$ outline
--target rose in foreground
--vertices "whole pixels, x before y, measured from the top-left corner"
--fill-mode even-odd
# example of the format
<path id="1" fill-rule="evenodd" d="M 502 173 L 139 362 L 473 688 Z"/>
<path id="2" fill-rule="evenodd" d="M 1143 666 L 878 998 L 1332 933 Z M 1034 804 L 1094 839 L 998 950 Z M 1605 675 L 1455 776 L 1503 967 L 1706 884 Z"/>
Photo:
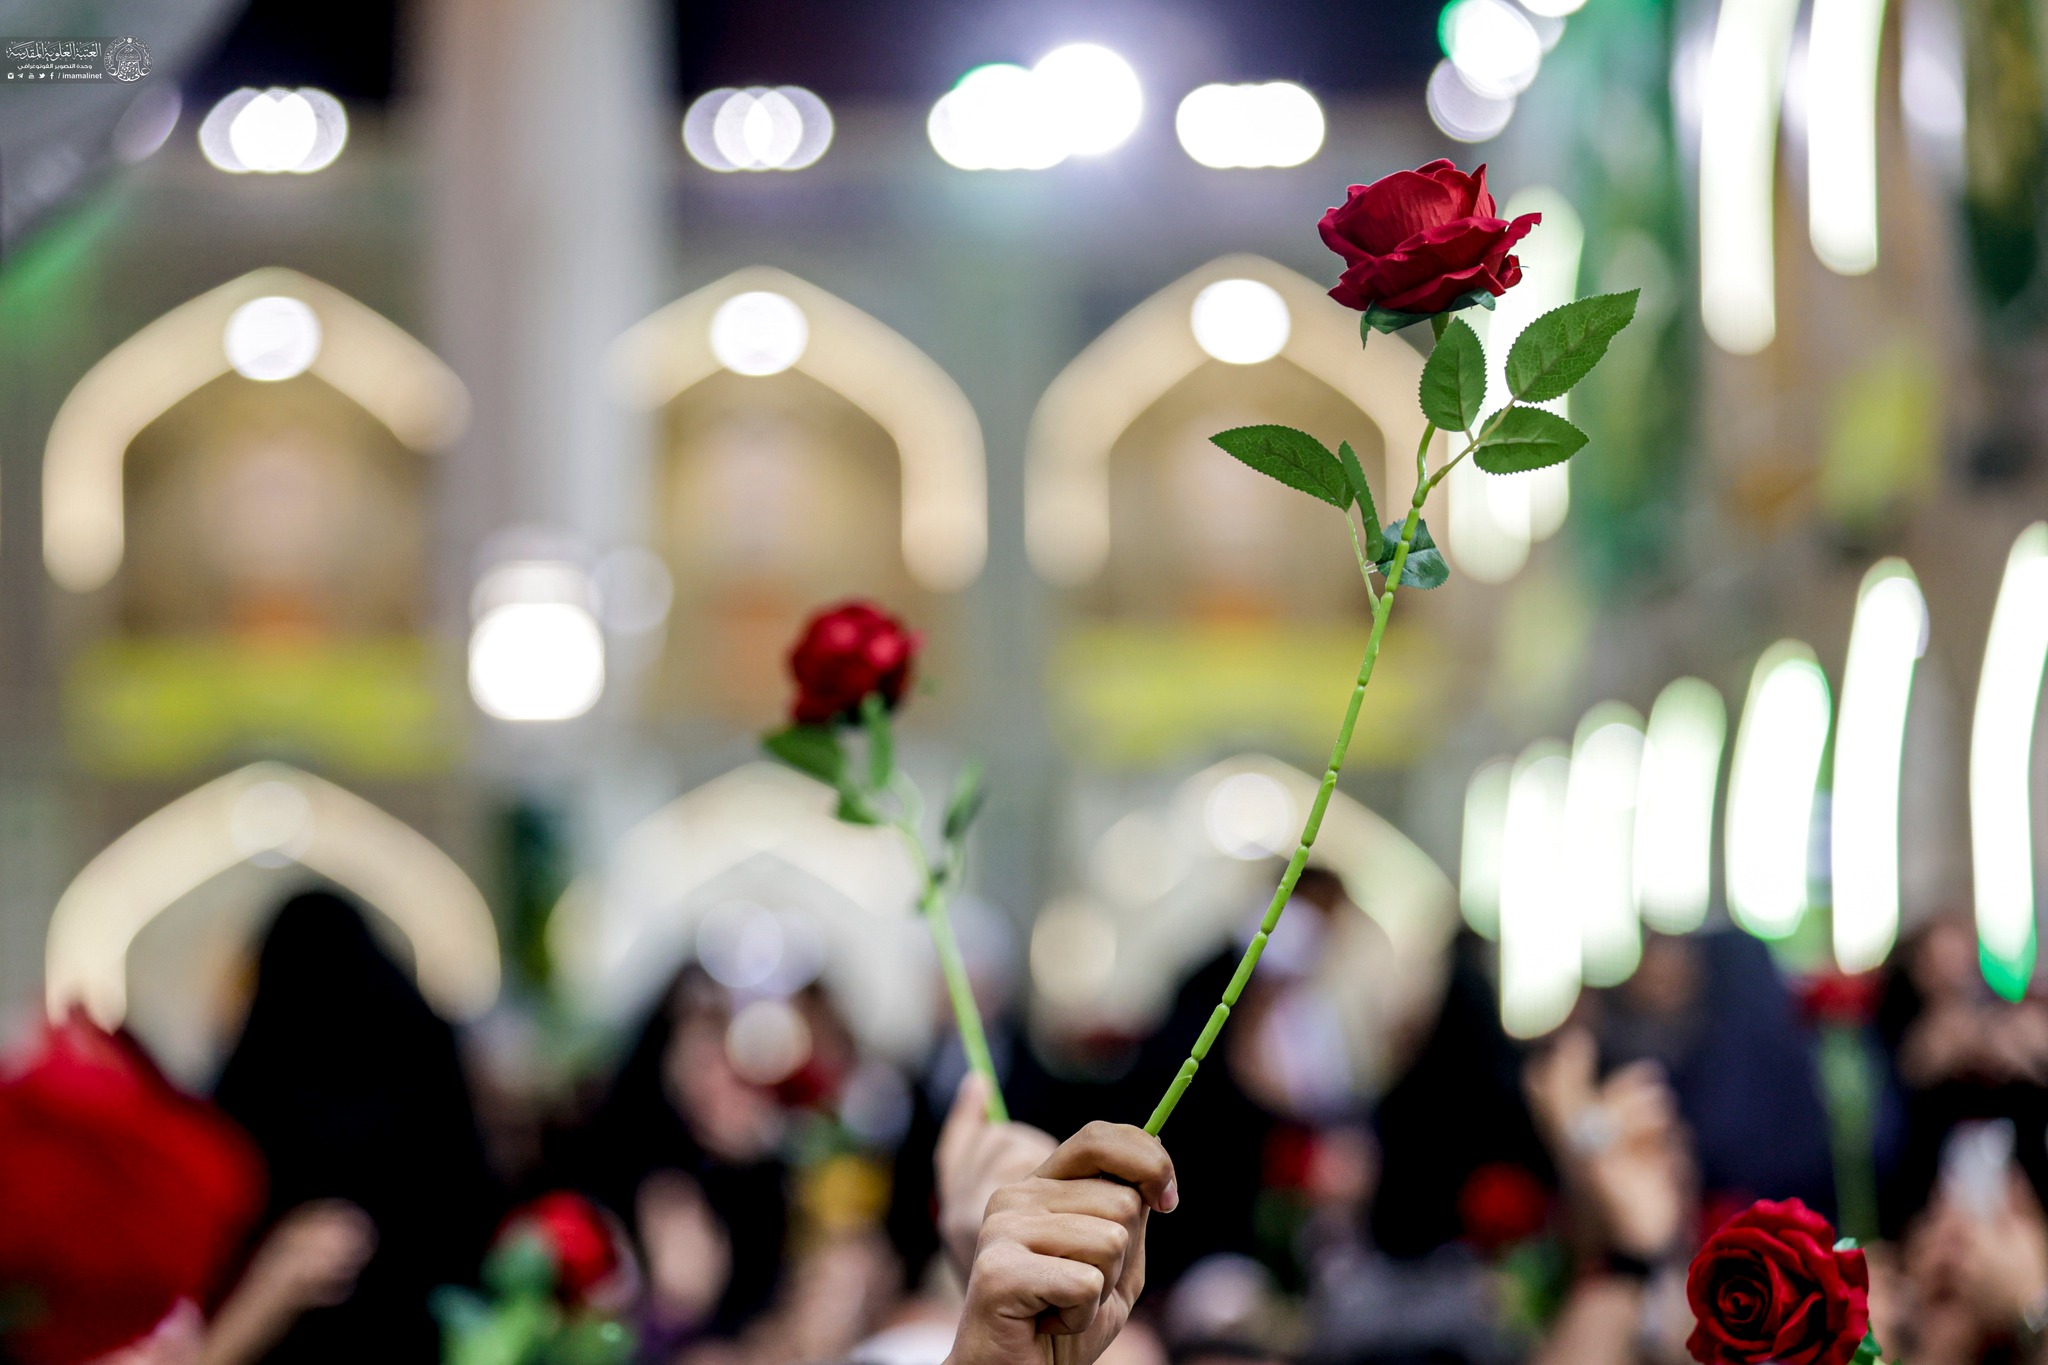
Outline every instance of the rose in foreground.
<path id="1" fill-rule="evenodd" d="M 1869 1329 L 1868 1276 L 1864 1253 L 1852 1247 L 1837 1248 L 1833 1226 L 1798 1200 L 1757 1202 L 1714 1232 L 1691 1263 L 1686 1290 L 1697 1324 L 1687 1343 L 1690 1354 L 1703 1365 L 1847 1365 L 1864 1346 Z"/>
<path id="2" fill-rule="evenodd" d="M 149 1335 L 183 1304 L 211 1302 L 262 1207 L 265 1179 L 260 1157 L 250 1140 L 213 1108 L 177 1092 L 134 1047 L 81 1019 L 48 1031 L 22 1067 L 0 1074 L 0 1263 L 0 1354 L 28 1365 L 68 1365 L 100 1356 Z"/>
<path id="3" fill-rule="evenodd" d="M 1447 160 L 1436 160 L 1414 170 L 1398 171 L 1368 185 L 1351 185 L 1345 204 L 1327 210 L 1318 227 L 1324 242 L 1344 259 L 1346 267 L 1330 294 L 1339 304 L 1368 313 L 1368 321 L 1383 331 L 1476 302 L 1485 306 L 1521 280 L 1520 263 L 1509 251 L 1541 218 L 1527 213 L 1510 222 L 1497 216 L 1495 201 L 1486 188 L 1484 165 L 1467 175 Z"/>
<path id="4" fill-rule="evenodd" d="M 585 1197 L 565 1190 L 547 1194 L 517 1209 L 507 1218 L 500 1241 L 524 1235 L 538 1238 L 553 1262 L 555 1276 L 554 1291 L 561 1300 L 573 1306 L 588 1302 L 595 1291 L 617 1276 L 623 1263 L 611 1228 L 601 1211 Z"/>
<path id="5" fill-rule="evenodd" d="M 789 667 L 798 687 L 791 718 L 798 724 L 813 725 L 858 718 L 863 698 L 875 693 L 893 710 L 911 681 L 922 637 L 872 603 L 855 599 L 818 612 L 806 624 L 789 657 Z"/>

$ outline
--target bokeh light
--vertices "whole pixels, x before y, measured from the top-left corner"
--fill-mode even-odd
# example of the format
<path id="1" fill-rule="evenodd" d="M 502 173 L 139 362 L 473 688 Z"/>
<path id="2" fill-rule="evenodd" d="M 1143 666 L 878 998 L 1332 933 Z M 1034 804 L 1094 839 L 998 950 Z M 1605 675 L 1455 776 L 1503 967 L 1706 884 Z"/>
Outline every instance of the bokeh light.
<path id="1" fill-rule="evenodd" d="M 557 561 L 514 561 L 497 566 L 484 576 L 473 597 L 475 623 L 469 644 L 469 681 L 473 699 L 486 714 L 507 721 L 563 721 L 586 713 L 602 695 L 606 678 L 603 634 L 590 606 L 593 595 L 586 573 L 575 564 Z"/>
<path id="2" fill-rule="evenodd" d="M 1212 358 L 1236 365 L 1258 364 L 1276 357 L 1286 345 L 1291 329 L 1291 317 L 1286 303 L 1277 291 L 1260 281 L 1238 278 L 1218 281 L 1201 289 L 1190 309 L 1190 326 L 1199 347 Z"/>
<path id="3" fill-rule="evenodd" d="M 1972 722 L 1969 783 L 1976 916 L 1985 977 L 2010 1000 L 2022 997 L 2031 982 L 2037 941 L 2032 789 L 2034 738 L 2048 656 L 2048 553 L 2048 522 L 2036 522 L 2020 534 L 2010 551 L 1989 630 Z"/>
<path id="4" fill-rule="evenodd" d="M 1844 674 L 1835 749 L 1831 817 L 1833 938 L 1836 961 L 1845 973 L 1871 970 L 1883 963 L 1896 939 L 1900 923 L 1899 830 L 1904 741 L 1916 661 L 1923 652 L 1928 624 L 1926 602 L 1904 560 L 1883 559 L 1866 574 L 1854 617 Z"/>
<path id="5" fill-rule="evenodd" d="M 1507 99 L 1519 94 L 1532 83 L 1540 67 L 1543 51 L 1542 40 L 1527 16 L 1505 0 L 1452 0 L 1440 16 L 1439 35 L 1444 53 L 1474 92 L 1493 99 Z"/>
<path id="6" fill-rule="evenodd" d="M 765 376 L 783 372 L 798 363 L 809 341 L 809 323 L 801 307 L 786 295 L 769 291 L 748 291 L 726 300 L 715 312 L 709 326 L 709 345 L 720 363 L 736 373 L 751 376 Z"/>
<path id="7" fill-rule="evenodd" d="M 795 86 L 714 89 L 697 98 L 686 113 L 681 130 L 686 149 L 697 163 L 717 172 L 799 170 L 814 164 L 829 148 L 836 128 L 828 106 L 814 92 Z"/>
<path id="8" fill-rule="evenodd" d="M 970 71 L 932 107 L 926 130 L 934 148 L 949 165 L 968 170 L 1048 169 L 1071 156 L 1097 156 L 1124 144 L 1136 129 L 1144 111 L 1142 89 L 1135 72 L 1123 58 L 1105 47 L 1082 43 L 1056 48 L 1030 69 L 1006 63 L 988 64 Z"/>
<path id="9" fill-rule="evenodd" d="M 1761 938 L 1781 938 L 1793 932 L 1809 905 L 1810 848 L 1818 781 L 1831 722 L 1831 700 L 1827 680 L 1807 645 L 1783 640 L 1766 651 L 1757 664 L 1739 726 L 1729 784 L 1726 824 L 1727 899 L 1737 923 Z"/>
<path id="10" fill-rule="evenodd" d="M 223 331 L 222 346 L 229 364 L 238 373 L 250 379 L 267 382 L 283 381 L 304 373 L 318 358 L 322 341 L 322 328 L 312 308 L 301 300 L 287 296 L 273 295 L 256 298 L 240 306 L 231 314 Z"/>
<path id="11" fill-rule="evenodd" d="M 244 87 L 222 98 L 209 112 L 197 132 L 201 151 L 212 165 L 230 173 L 313 173 L 333 163 L 345 146 L 349 130 L 345 109 L 331 94 L 313 87 L 256 89 Z"/>
<path id="12" fill-rule="evenodd" d="M 1447 136 L 1462 142 L 1479 142 L 1489 140 L 1503 131 L 1513 116 L 1516 105 L 1513 97 L 1498 98 L 1475 91 L 1454 65 L 1447 59 L 1437 64 L 1426 87 L 1426 108 L 1436 127 Z"/>
<path id="13" fill-rule="evenodd" d="M 1642 754 L 1633 844 L 1636 893 L 1643 923 L 1663 933 L 1684 933 L 1700 927 L 1708 910 L 1711 890 L 1714 817 L 1727 724 L 1725 703 L 1712 685 L 1696 678 L 1681 678 L 1664 687 L 1650 712 Z"/>
<path id="14" fill-rule="evenodd" d="M 1188 94 L 1176 110 L 1175 129 L 1182 148 L 1198 163 L 1215 169 L 1299 166 L 1313 158 L 1323 145 L 1327 125 L 1321 105 L 1308 90 L 1292 82 L 1277 81 L 1258 84 L 1204 84 Z"/>

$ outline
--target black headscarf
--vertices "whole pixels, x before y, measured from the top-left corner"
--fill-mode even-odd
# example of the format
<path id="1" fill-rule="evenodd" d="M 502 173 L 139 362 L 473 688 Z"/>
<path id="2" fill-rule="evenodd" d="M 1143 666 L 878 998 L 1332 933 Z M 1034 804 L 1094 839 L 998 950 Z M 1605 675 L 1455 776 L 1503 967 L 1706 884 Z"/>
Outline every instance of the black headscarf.
<path id="1" fill-rule="evenodd" d="M 573 1182 L 618 1213 L 637 1236 L 636 1205 L 639 1186 L 655 1172 L 675 1171 L 696 1180 L 712 1213 L 722 1222 L 732 1245 L 731 1277 L 708 1327 L 716 1334 L 733 1334 L 771 1304 L 781 1276 L 789 1217 L 787 1164 L 776 1154 L 750 1161 L 728 1161 L 706 1150 L 694 1135 L 687 1116 L 678 1111 L 667 1081 L 669 1054 L 686 1011 L 708 1007 L 719 990 L 697 966 L 684 967 L 642 1029 L 586 1128 L 572 1139 L 565 1157 Z"/>
<path id="2" fill-rule="evenodd" d="M 216 1102 L 252 1134 L 270 1166 L 272 1219 L 309 1200 L 338 1197 L 362 1207 L 377 1227 L 378 1245 L 347 1303 L 309 1313 L 266 1359 L 295 1365 L 375 1359 L 383 1365 L 437 1362 L 441 1343 L 426 1302 L 436 1285 L 472 1281 L 498 1208 L 451 1027 L 430 1009 L 409 977 L 378 945 L 356 905 L 331 891 L 308 891 L 288 900 L 265 935 L 248 1021 L 217 1085 Z"/>

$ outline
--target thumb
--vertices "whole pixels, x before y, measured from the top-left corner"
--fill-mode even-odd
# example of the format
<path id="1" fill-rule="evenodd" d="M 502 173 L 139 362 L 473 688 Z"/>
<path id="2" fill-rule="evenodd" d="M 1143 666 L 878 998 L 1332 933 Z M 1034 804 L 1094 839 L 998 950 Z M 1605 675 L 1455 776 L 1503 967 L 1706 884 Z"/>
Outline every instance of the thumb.
<path id="1" fill-rule="evenodd" d="M 935 1163 L 942 1168 L 949 1167 L 958 1161 L 989 1125 L 987 1114 L 987 1082 L 978 1074 L 970 1071 L 960 1084 L 936 1144 Z"/>

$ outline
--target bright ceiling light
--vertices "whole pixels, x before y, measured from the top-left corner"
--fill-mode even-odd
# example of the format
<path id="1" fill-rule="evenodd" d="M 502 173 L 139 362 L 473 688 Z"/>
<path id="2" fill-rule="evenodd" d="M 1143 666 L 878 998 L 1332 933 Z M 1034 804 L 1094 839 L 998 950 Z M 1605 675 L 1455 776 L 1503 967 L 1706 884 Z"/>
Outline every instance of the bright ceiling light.
<path id="1" fill-rule="evenodd" d="M 274 295 L 255 298 L 237 308 L 230 316 L 222 334 L 223 350 L 232 369 L 250 379 L 268 382 L 286 380 L 304 373 L 317 359 L 323 338 L 319 319 L 309 305 L 294 297 Z"/>
<path id="2" fill-rule="evenodd" d="M 1923 650 L 1928 621 L 1926 603 L 1908 565 L 1896 558 L 1877 563 L 1864 578 L 1854 618 L 1845 667 L 1835 748 L 1831 818 L 1833 952 L 1843 972 L 1863 972 L 1881 965 L 1896 939 L 1900 921 L 1899 854 L 1899 810 L 1904 739 L 1915 664 Z"/>
<path id="3" fill-rule="evenodd" d="M 469 645 L 469 681 L 473 698 L 486 714 L 508 721 L 561 721 L 586 713 L 598 700 L 605 685 L 604 639 L 592 609 L 592 592 L 587 575 L 575 564 L 553 561 L 512 561 L 493 568 L 478 585 L 472 607 L 476 620 Z"/>
<path id="4" fill-rule="evenodd" d="M 1688 933 L 1701 925 L 1709 907 L 1714 809 L 1726 732 L 1726 710 L 1719 692 L 1699 678 L 1681 678 L 1664 687 L 1651 710 L 1642 754 L 1633 843 L 1637 901 L 1643 921 L 1653 929 L 1669 934 Z"/>
<path id="5" fill-rule="evenodd" d="M 1810 238 L 1817 256 L 1832 270 L 1845 275 L 1863 274 L 1874 268 L 1878 260 L 1877 99 L 1885 0 L 1814 0 L 1806 62 L 1806 117 Z"/>
<path id="6" fill-rule="evenodd" d="M 1058 126 L 1061 141 L 1070 156 L 1100 155 L 1121 146 L 1136 130 L 1143 111 L 1143 91 L 1135 71 L 1119 54 L 1098 44 L 1076 43 L 1061 46 L 1046 54 L 1032 69 L 1033 80 L 1040 86 L 1047 109 Z"/>
<path id="7" fill-rule="evenodd" d="M 1751 355 L 1768 347 L 1775 334 L 1774 226 L 1775 156 L 1783 81 L 1799 0 L 1722 0 L 1700 95 L 1700 300 L 1704 327 L 1717 345 L 1732 354 Z"/>
<path id="8" fill-rule="evenodd" d="M 322 169 L 339 157 L 348 137 L 348 124 L 344 109 L 331 94 L 308 86 L 296 90 L 274 87 L 268 90 L 238 89 L 215 104 L 197 132 L 202 152 L 213 166 L 231 173 L 311 173 Z"/>
<path id="9" fill-rule="evenodd" d="M 1002 62 L 972 69 L 934 105 L 926 126 L 933 148 L 952 166 L 970 170 L 1047 169 L 1072 156 L 1096 155 L 1117 148 L 1134 133 L 1143 110 L 1142 88 L 1128 62 L 1107 48 L 1086 43 L 1066 45 L 1049 53 L 1030 69 Z"/>
<path id="10" fill-rule="evenodd" d="M 1291 329 L 1291 317 L 1286 303 L 1277 291 L 1260 281 L 1238 278 L 1218 281 L 1201 289 L 1190 310 L 1190 327 L 1201 350 L 1217 360 L 1239 365 L 1257 364 L 1276 357 L 1286 345 Z"/>
<path id="11" fill-rule="evenodd" d="M 681 126 L 686 151 L 700 164 L 719 172 L 797 170 L 813 165 L 829 149 L 835 125 L 827 105 L 811 91 L 795 86 L 723 88 L 707 92 L 692 103 Z"/>
<path id="12" fill-rule="evenodd" d="M 1482 94 L 1473 88 L 1449 60 L 1443 60 L 1433 71 L 1426 88 L 1426 104 L 1429 115 L 1439 130 L 1454 140 L 1471 143 L 1490 140 L 1504 130 L 1512 117 L 1516 103 L 1513 97 L 1499 98 Z"/>
<path id="13" fill-rule="evenodd" d="M 1565 803 L 1563 868 L 1569 882 L 1565 893 L 1576 905 L 1581 927 L 1582 972 L 1587 983 L 1601 987 L 1617 985 L 1632 975 L 1641 958 L 1641 934 L 1634 889 L 1633 841 L 1643 744 L 1642 718 L 1626 706 L 1610 702 L 1589 710 L 1578 728 L 1572 752 Z"/>
<path id="14" fill-rule="evenodd" d="M 1244 772 L 1225 779 L 1211 792 L 1204 806 L 1204 828 L 1212 845 L 1225 855 L 1242 860 L 1253 860 L 1290 851 L 1298 831 L 1298 813 L 1293 797 L 1276 779 L 1262 773 Z"/>
<path id="15" fill-rule="evenodd" d="M 1207 84 L 1185 96 L 1176 111 L 1175 130 L 1183 148 L 1198 164 L 1217 169 L 1297 166 L 1313 158 L 1322 146 L 1327 125 L 1320 104 L 1309 91 L 1291 82 L 1278 81 L 1260 84 Z"/>
<path id="16" fill-rule="evenodd" d="M 1538 1037 L 1563 1023 L 1577 998 L 1581 982 L 1581 943 L 1577 913 L 1566 888 L 1562 861 L 1569 762 L 1562 745 L 1546 740 L 1529 748 L 1517 763 L 1510 781 L 1502 851 L 1500 898 L 1500 984 L 1502 1024 L 1512 1037 Z"/>
<path id="17" fill-rule="evenodd" d="M 1809 854 L 1818 778 L 1832 719 L 1828 683 L 1809 647 L 1795 641 L 1781 641 L 1766 651 L 1757 664 L 1739 726 L 1729 787 L 1726 832 L 1727 891 L 1730 908 L 1739 925 L 1761 938 L 1777 939 L 1796 929 L 1809 901 Z"/>
<path id="18" fill-rule="evenodd" d="M 1530 13 L 1545 19 L 1561 19 L 1577 12 L 1584 6 L 1587 0 L 1521 0 L 1522 7 Z"/>
<path id="19" fill-rule="evenodd" d="M 1442 13 L 1438 27 L 1443 50 L 1473 91 L 1495 99 L 1512 98 L 1528 88 L 1538 72 L 1543 54 L 1542 39 L 1525 14 L 1505 0 L 1453 0 Z"/>
<path id="20" fill-rule="evenodd" d="M 802 308 L 787 296 L 769 291 L 748 291 L 726 300 L 715 312 L 709 326 L 709 343 L 714 354 L 725 367 L 741 375 L 764 376 L 786 371 L 800 359 L 808 343 L 808 322 Z"/>
<path id="21" fill-rule="evenodd" d="M 1987 981 L 2008 999 L 2021 999 L 2031 982 L 2036 950 L 2035 866 L 2031 788 L 2034 737 L 2048 650 L 2048 522 L 2036 522 L 2021 533 L 2010 552 L 1988 634 L 1972 726 L 1969 780 L 1974 884 L 1981 962 Z"/>
<path id="22" fill-rule="evenodd" d="M 1461 910 L 1469 926 L 1488 939 L 1498 934 L 1502 855 L 1513 761 L 1501 758 L 1478 769 L 1468 784 L 1463 811 L 1459 894 Z"/>

